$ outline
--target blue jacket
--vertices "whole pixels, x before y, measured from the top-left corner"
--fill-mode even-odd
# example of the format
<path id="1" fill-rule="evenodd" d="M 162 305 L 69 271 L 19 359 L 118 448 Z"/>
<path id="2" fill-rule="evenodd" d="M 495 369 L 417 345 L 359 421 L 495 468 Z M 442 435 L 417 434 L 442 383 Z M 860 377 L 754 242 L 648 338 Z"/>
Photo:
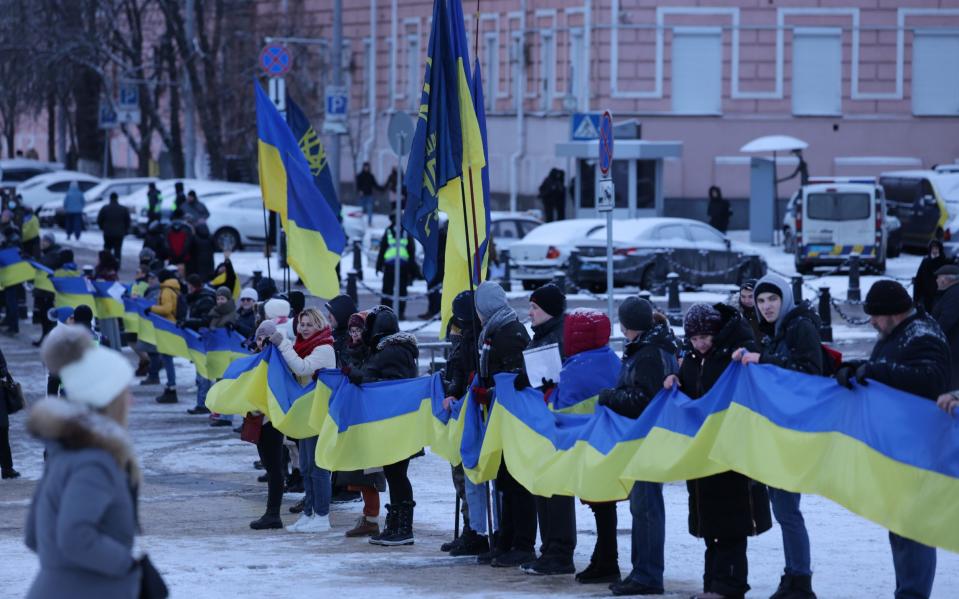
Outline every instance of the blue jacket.
<path id="1" fill-rule="evenodd" d="M 63 203 L 64 213 L 82 213 L 85 203 L 83 193 L 75 183 L 72 183 L 64 199 Z"/>
<path id="2" fill-rule="evenodd" d="M 46 443 L 47 455 L 43 476 L 37 485 L 27 518 L 25 540 L 27 546 L 39 556 L 40 569 L 27 595 L 27 599 L 51 599 L 63 596 L 67 588 L 72 599 L 135 598 L 139 594 L 140 570 L 131 553 L 137 528 L 134 486 L 128 473 L 137 469 L 126 431 L 111 420 L 65 400 L 49 397 L 31 407 L 27 430 Z"/>

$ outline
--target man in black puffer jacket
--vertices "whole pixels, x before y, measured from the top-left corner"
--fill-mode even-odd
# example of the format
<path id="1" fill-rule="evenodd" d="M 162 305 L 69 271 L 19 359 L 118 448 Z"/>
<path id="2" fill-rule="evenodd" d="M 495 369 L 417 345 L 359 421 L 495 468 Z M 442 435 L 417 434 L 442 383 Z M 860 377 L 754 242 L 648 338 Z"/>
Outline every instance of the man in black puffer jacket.
<path id="1" fill-rule="evenodd" d="M 835 375 L 839 383 L 851 388 L 853 379 L 864 385 L 870 379 L 933 401 L 950 388 L 950 365 L 955 356 L 951 356 L 946 338 L 935 319 L 915 308 L 907 291 L 897 281 L 881 280 L 873 284 L 866 297 L 864 310 L 870 317 L 870 322 L 880 335 L 868 362 L 843 365 Z M 896 584 L 895 597 L 928 598 L 931 594 L 936 568 L 936 549 L 902 537 L 890 531 L 889 538 L 893 556 Z"/>
<path id="2" fill-rule="evenodd" d="M 761 353 L 751 352 L 742 347 L 734 353 L 734 359 L 745 364 L 754 363 L 772 364 L 790 370 L 817 375 L 823 374 L 823 352 L 819 330 L 821 322 L 808 301 L 795 306 L 790 285 L 781 277 L 770 274 L 759 280 L 754 291 L 756 308 L 766 327 L 773 326 L 773 335 L 763 340 Z M 769 495 L 774 515 L 782 530 L 785 559 L 785 569 L 778 588 L 770 599 L 816 599 L 811 584 L 811 563 L 809 538 L 800 508 L 801 494 L 769 487 Z"/>
<path id="3" fill-rule="evenodd" d="M 688 481 L 689 505 L 688 525 L 690 534 L 705 540 L 704 594 L 693 597 L 720 596 L 726 598 L 743 597 L 750 587 L 747 582 L 747 538 L 771 529 L 771 517 L 766 486 L 736 472 L 727 472 Z M 752 327 L 736 308 L 723 304 L 695 304 L 688 309 L 684 321 L 685 336 L 693 349 L 684 355 L 679 375 L 666 378 L 666 389 L 678 383 L 683 393 L 692 399 L 698 399 L 707 393 L 730 365 L 732 353 L 741 347 L 754 350 L 757 346 Z"/>
<path id="4" fill-rule="evenodd" d="M 413 334 L 400 332 L 396 315 L 390 308 L 381 305 L 372 309 L 366 318 L 363 340 L 371 352 L 358 377 L 362 383 L 413 378 L 418 375 L 418 351 L 416 338 Z M 369 543 L 384 546 L 413 545 L 413 513 L 415 505 L 412 486 L 407 473 L 411 456 L 393 464 L 383 466 L 388 485 L 390 502 L 387 506 L 386 528 L 382 532 L 371 537 Z"/>
<path id="5" fill-rule="evenodd" d="M 186 296 L 187 304 L 187 314 L 183 322 L 178 324 L 183 327 L 197 331 L 209 325 L 209 313 L 216 305 L 216 296 L 214 291 L 205 286 L 201 275 L 192 274 L 187 277 L 188 291 Z"/>
<path id="6" fill-rule="evenodd" d="M 952 264 L 940 267 L 935 273 L 940 295 L 936 301 L 931 313 L 940 326 L 947 340 L 951 353 L 955 358 L 959 358 L 959 266 Z M 950 376 L 952 384 L 959 384 L 959 359 L 954 359 L 951 364 L 951 371 Z"/>
<path id="7" fill-rule="evenodd" d="M 519 320 L 514 310 L 509 306 L 505 292 L 498 283 L 487 281 L 479 286 L 475 293 L 476 309 L 482 328 L 477 338 L 480 350 L 479 365 L 479 386 L 473 392 L 474 400 L 487 407 L 491 397 L 489 387 L 493 385 L 493 375 L 503 372 L 517 372 L 523 368 L 522 352 L 529 343 L 530 339 L 525 327 Z M 500 529 L 496 547 L 490 553 L 479 556 L 481 564 L 489 560 L 493 567 L 518 567 L 535 559 L 534 547 L 536 534 L 536 511 L 533 496 L 509 473 L 504 460 L 500 465 L 496 480 L 496 487 L 503 497 Z"/>
<path id="8" fill-rule="evenodd" d="M 599 392 L 598 404 L 626 417 L 638 418 L 652 399 L 662 388 L 665 378 L 679 370 L 676 354 L 677 348 L 675 338 L 665 318 L 654 318 L 653 307 L 647 300 L 632 295 L 622 302 L 618 311 L 620 328 L 627 341 L 623 355 L 623 365 L 616 387 Z M 614 595 L 663 594 L 665 531 L 665 511 L 661 483 L 637 481 L 630 494 L 630 510 L 632 517 L 632 571 L 623 581 L 609 586 Z"/>

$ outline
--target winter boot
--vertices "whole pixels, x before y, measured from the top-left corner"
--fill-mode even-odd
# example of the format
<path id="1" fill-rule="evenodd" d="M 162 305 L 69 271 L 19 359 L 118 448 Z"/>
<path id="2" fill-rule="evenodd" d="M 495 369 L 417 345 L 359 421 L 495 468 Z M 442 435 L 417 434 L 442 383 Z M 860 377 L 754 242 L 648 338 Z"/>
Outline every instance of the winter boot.
<path id="1" fill-rule="evenodd" d="M 161 395 L 156 398 L 156 402 L 162 404 L 170 404 L 177 403 L 178 399 L 175 387 L 166 387 Z"/>
<path id="2" fill-rule="evenodd" d="M 305 500 L 300 500 L 293 505 L 289 507 L 289 512 L 295 514 L 302 513 L 304 510 L 304 506 Z"/>
<path id="3" fill-rule="evenodd" d="M 413 527 L 413 519 L 415 502 L 411 501 L 404 501 L 399 505 L 395 522 L 395 527 L 392 533 L 381 538 L 380 545 L 387 546 L 397 546 L 410 545 L 414 544 Z"/>
<path id="4" fill-rule="evenodd" d="M 575 574 L 575 567 L 571 558 L 553 554 L 554 555 L 547 554 L 534 561 L 522 565 L 521 570 L 528 574 L 545 576 L 571 574 Z"/>
<path id="5" fill-rule="evenodd" d="M 575 579 L 580 583 L 584 584 L 617 583 L 621 581 L 621 573 L 617 562 L 595 561 L 590 562 L 586 569 L 576 575 Z"/>
<path id="6" fill-rule="evenodd" d="M 365 516 L 360 516 L 354 527 L 346 532 L 344 536 L 352 538 L 354 537 L 373 536 L 379 534 L 379 526 L 375 519 L 370 519 Z"/>
<path id="7" fill-rule="evenodd" d="M 303 479 L 299 469 L 294 468 L 289 476 L 286 477 L 285 486 L 285 493 L 299 493 L 304 492 Z"/>
<path id="8" fill-rule="evenodd" d="M 149 360 L 143 360 L 141 359 L 138 364 L 135 374 L 136 377 L 144 377 L 148 376 L 149 372 Z"/>
<path id="9" fill-rule="evenodd" d="M 7 469 L 2 469 L 2 479 L 18 479 L 21 475 L 20 473 L 12 468 Z"/>
<path id="10" fill-rule="evenodd" d="M 776 591 L 770 597 L 770 599 L 786 599 L 791 595 L 793 576 L 789 574 L 783 574 L 781 578 L 780 583 Z"/>
<path id="11" fill-rule="evenodd" d="M 144 386 L 151 386 L 160 384 L 160 379 L 157 377 L 152 377 L 148 376 L 139 382 L 139 385 Z"/>
<path id="12" fill-rule="evenodd" d="M 481 535 L 468 528 L 460 538 L 461 542 L 458 546 L 450 551 L 450 556 L 456 557 L 463 556 L 478 556 L 489 551 L 490 547 L 489 542 L 486 535 Z"/>
<path id="13" fill-rule="evenodd" d="M 785 599 L 816 599 L 816 596 L 811 587 L 811 575 L 802 576 L 792 575 L 791 587 Z"/>
<path id="14" fill-rule="evenodd" d="M 496 531 L 488 537 L 490 550 L 477 555 L 477 563 L 481 565 L 490 565 L 493 559 L 503 552 L 498 547 L 499 531 Z"/>
<path id="15" fill-rule="evenodd" d="M 517 568 L 525 564 L 536 561 L 536 556 L 534 551 L 529 551 L 513 549 L 498 555 L 492 559 L 491 566 L 501 568 Z"/>
<path id="16" fill-rule="evenodd" d="M 383 539 L 394 532 L 396 526 L 396 522 L 398 514 L 398 508 L 394 508 L 390 503 L 386 505 L 387 514 L 385 520 L 385 528 L 380 533 L 372 535 L 368 542 L 371 544 L 380 545 L 384 545 Z"/>
<path id="17" fill-rule="evenodd" d="M 465 527 L 462 535 L 442 544 L 440 550 L 448 553 L 457 548 L 461 546 L 463 542 L 463 538 L 470 532 L 472 532 L 471 528 Z"/>
<path id="18" fill-rule="evenodd" d="M 283 525 L 282 521 L 278 514 L 272 514 L 266 513 L 260 518 L 250 523 L 250 528 L 255 530 L 278 529 L 282 529 Z"/>
<path id="19" fill-rule="evenodd" d="M 664 589 L 656 587 L 652 587 L 628 578 L 620 582 L 611 584 L 609 588 L 614 596 L 641 595 L 664 595 Z"/>

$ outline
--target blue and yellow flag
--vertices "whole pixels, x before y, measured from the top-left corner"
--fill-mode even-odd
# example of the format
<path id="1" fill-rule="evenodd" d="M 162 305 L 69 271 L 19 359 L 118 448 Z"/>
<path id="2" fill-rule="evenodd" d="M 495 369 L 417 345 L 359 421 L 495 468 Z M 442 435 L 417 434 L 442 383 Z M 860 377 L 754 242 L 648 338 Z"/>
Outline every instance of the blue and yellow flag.
<path id="1" fill-rule="evenodd" d="M 339 281 L 335 270 L 346 242 L 344 232 L 335 215 L 315 184 L 306 159 L 289 127 L 259 85 L 254 82 L 256 102 L 259 172 L 260 184 L 266 208 L 279 213 L 288 241 L 288 262 L 300 276 L 312 294 L 330 299 L 339 293 Z"/>
<path id="2" fill-rule="evenodd" d="M 330 167 L 322 140 L 300 107 L 287 94 L 286 101 L 286 120 L 308 163 L 316 185 L 329 205 L 334 214 L 340 219 L 342 208 L 337 196 L 333 181 Z"/>
<path id="3" fill-rule="evenodd" d="M 123 318 L 125 311 L 125 307 L 122 299 L 126 290 L 124 286 L 118 282 L 100 281 L 92 281 L 96 309 L 95 312 L 99 319 L 110 318 Z"/>
<path id="4" fill-rule="evenodd" d="M 440 189 L 454 182 L 458 194 L 464 154 L 462 123 L 460 112 L 462 108 L 459 91 L 461 77 L 466 78 L 452 38 L 452 22 L 447 7 L 448 0 L 435 0 L 424 80 L 416 129 L 414 135 L 404 183 L 407 190 L 407 203 L 403 216 L 403 225 L 424 247 L 423 274 L 430 281 L 436 273 L 439 237 Z"/>
<path id="5" fill-rule="evenodd" d="M 28 261 L 34 270 L 34 281 L 33 281 L 35 288 L 44 291 L 51 293 L 55 293 L 55 289 L 50 279 L 54 274 L 53 270 L 36 261 Z"/>
<path id="6" fill-rule="evenodd" d="M 35 271 L 31 263 L 23 259 L 18 248 L 8 248 L 0 250 L 0 286 L 7 287 L 15 285 L 35 279 Z"/>
<path id="7" fill-rule="evenodd" d="M 69 277 L 51 277 L 50 280 L 55 290 L 56 294 L 54 306 L 58 307 L 62 307 L 66 306 L 74 308 L 83 305 L 90 307 L 94 314 L 97 315 L 97 308 L 94 293 L 94 288 L 92 282 L 83 276 L 71 276 Z"/>

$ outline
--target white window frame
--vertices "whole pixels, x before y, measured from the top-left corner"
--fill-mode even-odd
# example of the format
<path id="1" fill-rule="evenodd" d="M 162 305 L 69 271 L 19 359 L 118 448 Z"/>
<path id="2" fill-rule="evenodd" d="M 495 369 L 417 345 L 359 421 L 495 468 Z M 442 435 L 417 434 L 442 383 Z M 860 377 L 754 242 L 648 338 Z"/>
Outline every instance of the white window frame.
<path id="1" fill-rule="evenodd" d="M 917 69 L 917 47 L 931 41 L 953 40 L 959 43 L 959 29 L 951 28 L 918 28 L 913 30 L 911 108 L 912 114 L 916 116 L 959 116 L 959 69 L 951 70 L 949 64 L 944 65 L 940 62 L 936 64 L 936 70 L 944 77 L 951 77 L 953 82 L 953 90 L 943 90 L 944 85 L 935 85 L 928 87 L 946 94 L 952 91 L 956 94 L 953 98 L 940 99 L 924 106 L 922 99 L 917 93 L 917 82 L 920 78 L 916 74 L 924 73 L 926 69 Z M 944 61 L 951 58 L 954 63 L 959 63 L 959 52 L 950 56 L 945 56 L 946 53 L 939 52 L 935 55 Z M 920 100 L 917 107 L 917 97 Z"/>
<path id="2" fill-rule="evenodd" d="M 488 31 L 483 34 L 483 57 L 481 61 L 483 64 L 483 78 L 485 107 L 487 111 L 492 111 L 495 107 L 497 99 L 502 97 L 499 87 L 499 62 L 500 52 L 498 31 Z"/>
<path id="3" fill-rule="evenodd" d="M 587 62 L 586 34 L 583 27 L 570 27 L 569 32 L 569 51 L 568 55 L 569 69 L 567 92 L 574 98 L 576 110 L 583 110 L 589 90 L 586 61 Z"/>
<path id="4" fill-rule="evenodd" d="M 540 42 L 539 47 L 539 58 L 538 85 L 540 100 L 540 106 L 543 111 L 548 112 L 552 110 L 554 101 L 557 95 L 556 74 L 557 57 L 556 53 L 557 45 L 556 33 L 554 29 L 546 28 L 539 31 Z"/>
<path id="5" fill-rule="evenodd" d="M 406 99 L 407 108 L 411 111 L 418 111 L 423 85 L 423 72 L 421 59 L 421 41 L 419 36 L 415 34 L 408 34 L 405 38 L 406 66 L 406 90 L 403 95 Z"/>
<path id="6" fill-rule="evenodd" d="M 363 58 L 364 56 L 363 73 L 363 110 L 369 110 L 373 108 L 371 105 L 371 86 L 374 90 L 376 86 L 376 74 L 373 65 L 374 60 L 373 49 L 373 42 L 372 38 L 368 37 L 363 40 L 364 47 Z"/>
<path id="7" fill-rule="evenodd" d="M 842 116 L 843 89 L 843 38 L 842 29 L 837 27 L 794 27 L 793 31 L 792 76 L 791 104 L 792 114 L 796 116 Z M 816 39 L 823 40 L 828 40 L 837 44 L 837 50 L 834 67 L 838 70 L 838 81 L 837 96 L 831 98 L 830 104 L 835 101 L 835 107 L 807 107 L 800 104 L 805 97 L 802 93 L 797 93 L 797 80 L 802 79 L 802 74 L 797 71 L 798 46 L 805 42 Z M 823 96 L 822 89 L 817 89 L 817 96 Z M 822 77 L 822 71 L 817 76 Z M 797 44 L 798 39 L 803 41 Z"/>
<path id="8" fill-rule="evenodd" d="M 699 27 L 677 26 L 672 28 L 671 67 L 670 77 L 671 89 L 670 97 L 671 103 L 671 112 L 676 115 L 693 116 L 720 116 L 722 112 L 723 96 L 723 33 L 721 27 Z M 717 39 L 719 51 L 715 56 L 718 66 L 718 85 L 717 104 L 715 109 L 696 110 L 677 109 L 677 90 L 676 67 L 677 63 L 676 56 L 677 38 L 681 39 L 685 37 L 708 37 Z M 698 76 L 698 82 L 702 83 L 703 78 Z M 698 94 L 701 98 L 704 94 Z"/>

